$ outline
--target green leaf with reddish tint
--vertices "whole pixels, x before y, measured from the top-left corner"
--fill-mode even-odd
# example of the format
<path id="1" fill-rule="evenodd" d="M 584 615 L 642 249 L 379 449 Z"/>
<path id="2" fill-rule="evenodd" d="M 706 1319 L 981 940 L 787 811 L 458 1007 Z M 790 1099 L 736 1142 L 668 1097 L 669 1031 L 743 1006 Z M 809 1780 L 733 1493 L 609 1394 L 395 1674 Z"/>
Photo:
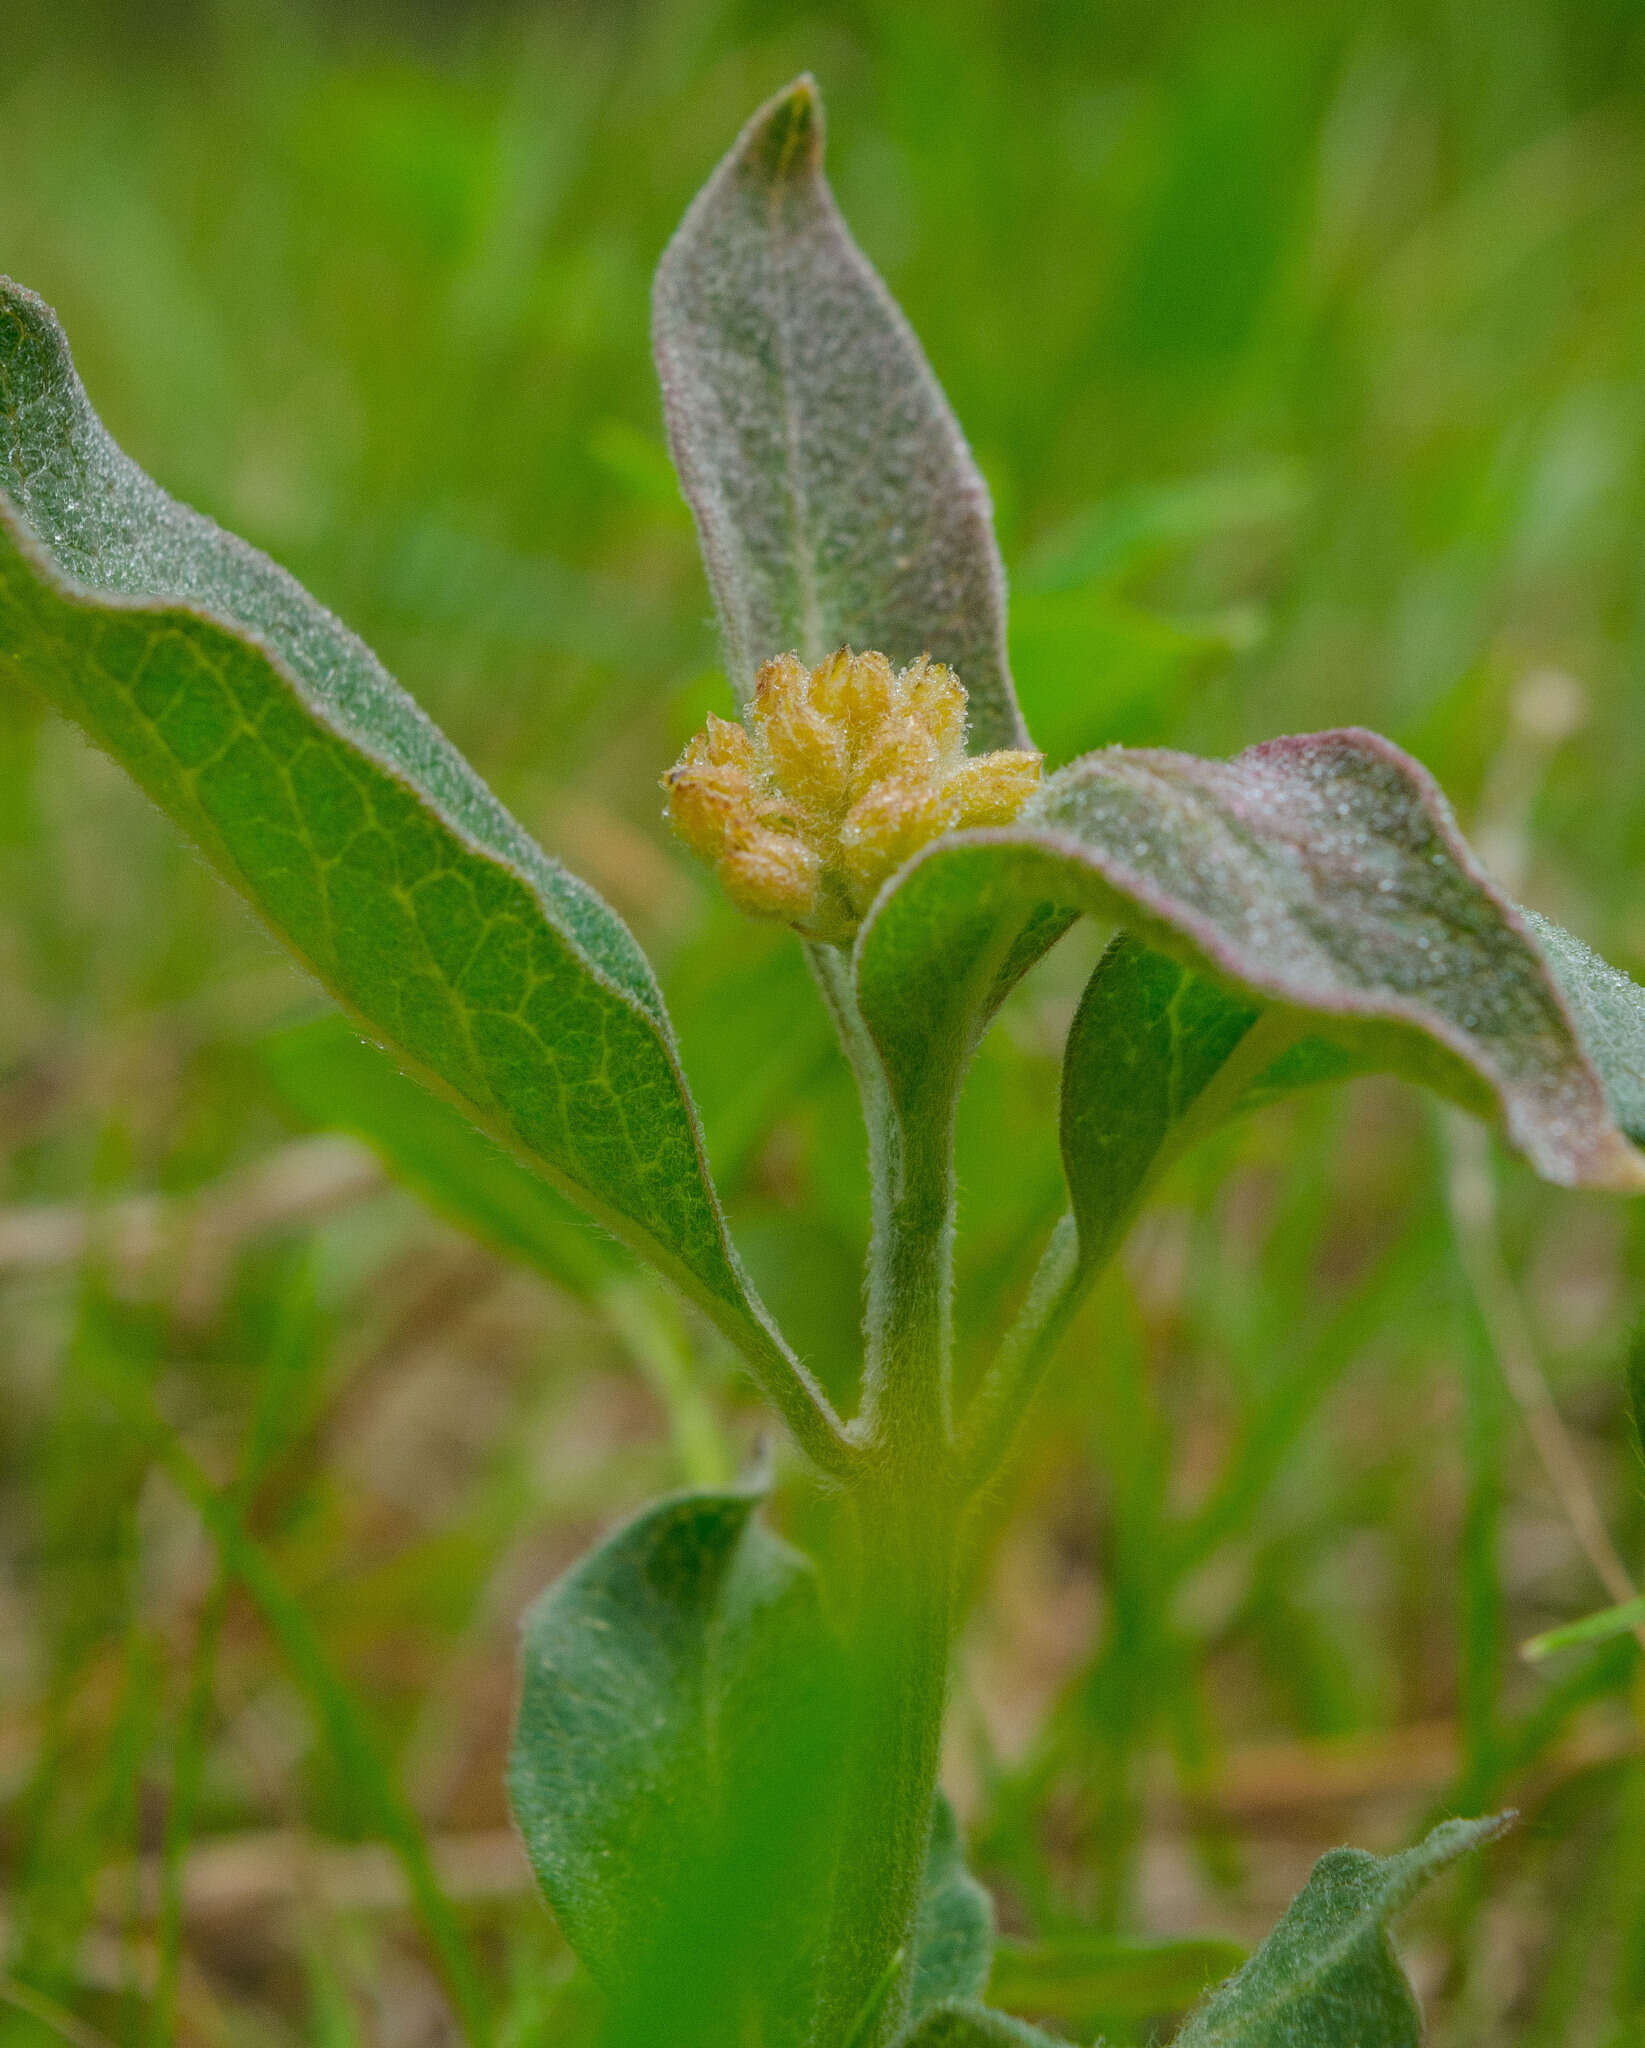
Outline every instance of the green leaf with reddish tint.
<path id="1" fill-rule="evenodd" d="M 843 1656 L 826 1626 L 810 1562 L 766 1530 L 748 1493 L 693 1493 L 651 1506 L 578 1563 L 537 1601 L 523 1624 L 523 1691 L 508 1777 L 513 1810 L 539 1881 L 567 1939 L 614 2005 L 609 2042 L 716 2048 L 729 2039 L 793 2045 L 803 2040 L 831 1874 L 831 1827 L 844 1699 Z"/>
<path id="2" fill-rule="evenodd" d="M 168 497 L 117 448 L 90 407 L 55 319 L 35 295 L 0 281 L 0 669 L 34 687 L 121 763 L 371 1034 L 677 1282 L 727 1333 L 826 1461 L 831 1434 L 743 1275 L 726 1233 L 660 995 L 646 960 L 619 918 L 591 889 L 544 854 L 362 643 L 270 560 Z"/>
<path id="3" fill-rule="evenodd" d="M 1589 1055 L 1599 1075 L 1616 1122 L 1636 1143 L 1645 1143 L 1645 989 L 1594 952 L 1582 941 L 1536 912 L 1523 911 L 1525 919 L 1564 996 Z"/>
<path id="4" fill-rule="evenodd" d="M 1418 2048 L 1424 2034 L 1419 2007 L 1389 1942 L 1388 1924 L 1445 1865 L 1504 1831 L 1512 1816 L 1443 1822 L 1418 1847 L 1385 1859 L 1354 1849 L 1333 1850 L 1316 1863 L 1307 1884 L 1256 1954 L 1195 2013 L 1176 2040 L 1176 2048 L 1361 2048 Z"/>
<path id="5" fill-rule="evenodd" d="M 823 112 L 814 83 L 804 76 L 759 109 L 688 211 L 657 269 L 653 340 L 674 458 L 697 524 L 735 690 L 746 698 L 760 662 L 787 649 L 813 664 L 841 644 L 880 649 L 900 665 L 927 653 L 953 666 L 969 692 L 972 742 L 978 750 L 1027 745 L 1010 678 L 1005 642 L 1004 582 L 986 488 L 911 328 L 845 227 L 823 174 Z"/>
<path id="6" fill-rule="evenodd" d="M 1206 1081 L 1218 1039 L 1239 1039 L 1237 1015 L 1277 1009 L 1307 1048 L 1248 1076 L 1257 1093 L 1340 1069 L 1382 1068 L 1426 1084 L 1493 1120 L 1547 1180 L 1634 1192 L 1645 1176 L 1585 1038 L 1585 1027 L 1525 917 L 1498 893 L 1462 840 L 1442 795 L 1422 768 L 1381 737 L 1351 730 L 1269 742 L 1224 763 L 1159 750 L 1097 752 L 1054 776 L 1013 826 L 937 841 L 884 891 L 857 941 L 856 972 L 864 1012 L 896 1091 L 919 1090 L 923 1067 L 955 1072 L 1003 983 L 1058 913 L 1082 910 L 1125 924 L 1147 948 L 1212 985 L 1208 993 L 1134 969 L 1140 1015 L 1085 1013 L 1092 1041 L 1148 1040 L 1168 1068 L 1151 1116 L 1173 1118 Z M 1101 1234 L 1113 1226 L 1115 1147 L 1138 1149 L 1137 1130 L 1122 1132 L 1102 1156 L 1068 1153 L 1077 1206 Z M 1094 1135 L 1115 1113 L 1112 1060 L 1083 1057 L 1078 1042 L 1064 1128 Z M 1120 1103 L 1138 1130 L 1146 1112 Z"/>

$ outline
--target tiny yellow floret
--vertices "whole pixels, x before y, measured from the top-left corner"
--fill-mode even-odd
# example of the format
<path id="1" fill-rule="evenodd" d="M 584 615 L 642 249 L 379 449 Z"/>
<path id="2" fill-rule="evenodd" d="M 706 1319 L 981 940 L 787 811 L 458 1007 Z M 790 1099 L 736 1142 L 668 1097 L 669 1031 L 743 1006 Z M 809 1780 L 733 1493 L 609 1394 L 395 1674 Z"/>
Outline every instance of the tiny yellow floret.
<path id="1" fill-rule="evenodd" d="M 945 831 L 1007 823 L 1040 783 L 1040 756 L 1010 749 L 972 757 L 966 753 L 966 692 L 950 668 L 923 657 L 900 672 L 879 652 L 840 649 L 809 671 L 794 653 L 778 655 L 760 668 L 746 726 L 712 717 L 662 779 L 670 822 L 685 846 L 711 866 L 731 899 L 749 914 L 781 918 L 812 939 L 848 943 L 885 879 L 920 848 Z"/>

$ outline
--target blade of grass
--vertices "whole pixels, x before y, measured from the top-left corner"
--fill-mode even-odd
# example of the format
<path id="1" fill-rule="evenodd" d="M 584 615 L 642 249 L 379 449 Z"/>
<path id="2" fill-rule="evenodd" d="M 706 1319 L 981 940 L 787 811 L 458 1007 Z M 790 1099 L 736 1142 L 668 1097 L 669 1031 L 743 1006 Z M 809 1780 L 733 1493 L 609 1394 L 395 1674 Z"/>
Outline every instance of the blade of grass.
<path id="1" fill-rule="evenodd" d="M 1383 1328 L 1400 1302 L 1430 1265 L 1432 1254 L 1427 1215 L 1418 1213 L 1395 1245 L 1298 1351 L 1293 1367 L 1277 1376 L 1272 1394 L 1253 1411 L 1219 1484 L 1182 1529 L 1176 1541 L 1175 1575 L 1184 1577 L 1247 1528 L 1290 1453 L 1344 1367 L 1377 1330 Z"/>
<path id="2" fill-rule="evenodd" d="M 171 1789 L 161 1850 L 156 1976 L 148 2030 L 149 2048 L 169 2048 L 176 2037 L 183 1939 L 185 1859 L 193 1832 L 215 1686 L 217 1652 L 233 1579 L 220 1555 L 216 1578 L 207 1595 L 196 1627 L 187 1694 L 172 1757 Z M 227 1496 L 242 1525 L 295 1417 L 306 1412 L 306 1382 L 323 1358 L 310 1274 L 305 1259 L 286 1271 L 249 1428 Z"/>
<path id="3" fill-rule="evenodd" d="M 1521 1644 L 1520 1654 L 1529 1662 L 1536 1662 L 1570 1649 L 1584 1647 L 1625 1634 L 1636 1634 L 1645 1624 L 1645 1594 L 1598 1611 L 1579 1620 L 1536 1635 Z"/>
<path id="4" fill-rule="evenodd" d="M 151 2048 L 167 2048 L 176 2039 L 182 1956 L 185 1861 L 193 1833 L 214 1689 L 217 1656 L 230 1581 L 221 1564 L 198 1621 L 190 1666 L 188 1690 L 172 1759 L 171 1790 L 160 1857 L 160 1882 L 155 1986 L 146 2035 Z"/>
<path id="5" fill-rule="evenodd" d="M 1592 1488 L 1561 1417 L 1538 1358 L 1534 1333 L 1504 1258 L 1497 1227 L 1497 1202 L 1487 1133 L 1458 1112 L 1441 1112 L 1448 1163 L 1447 1196 L 1457 1257 L 1475 1299 L 1502 1377 L 1518 1408 L 1556 1502 L 1582 1552 L 1611 1601 L 1619 1605 L 1634 1601 L 1638 1591 L 1612 1540 Z M 1637 1642 L 1645 1649 L 1645 1621 L 1633 1627 Z"/>
<path id="6" fill-rule="evenodd" d="M 110 1380 L 106 1389 L 148 1441 L 155 1458 L 199 1516 L 216 1545 L 223 1567 L 246 1591 L 276 1641 L 345 1775 L 403 1870 L 413 1904 L 471 2048 L 490 2048 L 493 2032 L 488 1997 L 460 1921 L 438 1882 L 422 1828 L 384 1761 L 359 1704 L 334 1667 L 302 1606 L 286 1587 L 262 1546 L 246 1531 L 234 1493 L 217 1490 L 146 1397 L 123 1380 Z"/>
<path id="7" fill-rule="evenodd" d="M 1503 1396 L 1485 1332 L 1472 1302 L 1464 1305 L 1466 1326 L 1459 1346 L 1464 1409 L 1462 1433 L 1464 1496 L 1460 1541 L 1458 1605 L 1459 1651 L 1458 1691 L 1463 1743 L 1457 1790 L 1457 1811 L 1480 1811 L 1481 1789 L 1493 1778 L 1506 1621 L 1497 1547 L 1502 1501 Z M 1463 1890 L 1480 1881 L 1472 1864 L 1460 1883 Z"/>
<path id="8" fill-rule="evenodd" d="M 205 1522 L 226 1565 L 256 1604 L 326 1733 L 338 1763 L 370 1811 L 403 1870 L 414 1905 L 472 2048 L 486 2048 L 492 2034 L 488 1999 L 463 1930 L 436 1877 L 423 1830 L 383 1760 L 353 1694 L 336 1673 L 304 1610 L 283 1584 L 262 1547 L 246 1533 L 232 1505 L 224 1501 L 176 1440 L 167 1436 L 158 1446 L 162 1463 Z"/>
<path id="9" fill-rule="evenodd" d="M 82 2020 L 54 2000 L 11 1977 L 0 1977 L 0 2001 L 27 2016 L 75 2048 L 115 2048 L 109 2037 Z"/>
<path id="10" fill-rule="evenodd" d="M 93 1917 L 96 1873 L 131 1812 L 129 1796 L 144 1744 L 133 1717 L 145 1714 L 148 1695 L 137 1681 L 150 1664 L 137 1620 L 138 1506 L 149 1464 L 146 1447 L 110 1415 L 101 1384 L 113 1373 L 143 1372 L 154 1364 L 153 1319 L 109 1300 L 93 1268 L 82 1274 L 71 1334 L 43 1441 L 32 1446 L 30 1474 L 41 1541 L 40 1620 L 44 1684 L 33 1770 L 14 1807 L 16 1838 L 8 1863 L 6 1895 L 11 1970 L 18 1979 L 60 1990 L 77 1981 L 79 1948 Z M 124 1675 L 112 1699 L 99 1677 L 112 1667 Z"/>

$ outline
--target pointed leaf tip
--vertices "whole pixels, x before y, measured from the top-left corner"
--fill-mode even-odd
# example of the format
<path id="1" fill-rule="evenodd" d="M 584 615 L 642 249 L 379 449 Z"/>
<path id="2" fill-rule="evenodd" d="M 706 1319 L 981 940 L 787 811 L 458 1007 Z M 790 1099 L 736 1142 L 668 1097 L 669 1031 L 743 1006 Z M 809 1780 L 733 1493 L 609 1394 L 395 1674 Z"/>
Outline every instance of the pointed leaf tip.
<path id="1" fill-rule="evenodd" d="M 820 96 L 812 74 L 804 72 L 757 111 L 746 126 L 734 152 L 735 158 L 772 183 L 788 182 L 813 174 L 821 165 L 824 143 L 824 115 Z"/>
<path id="2" fill-rule="evenodd" d="M 1319 1858 L 1304 1888 L 1257 1953 L 1205 2001 L 1177 2038 L 1178 2048 L 1336 2048 L 1416 2048 L 1423 2035 L 1418 2004 L 1388 1939 L 1388 1924 L 1444 1866 L 1503 1833 L 1516 1816 L 1505 1813 L 1483 1819 L 1447 1821 L 1405 1853 L 1383 1859 L 1355 1849 L 1336 1849 Z"/>
<path id="3" fill-rule="evenodd" d="M 969 695 L 971 747 L 978 753 L 1028 744 L 1010 679 L 1005 632 L 1005 586 L 985 483 L 911 329 L 842 220 L 822 170 L 824 113 L 813 81 L 803 75 L 760 109 L 695 199 L 659 262 L 653 297 L 654 343 L 672 454 L 696 523 L 734 690 L 747 702 L 762 662 L 790 650 L 812 665 L 841 645 L 880 650 L 898 667 L 928 655 L 955 670 Z"/>

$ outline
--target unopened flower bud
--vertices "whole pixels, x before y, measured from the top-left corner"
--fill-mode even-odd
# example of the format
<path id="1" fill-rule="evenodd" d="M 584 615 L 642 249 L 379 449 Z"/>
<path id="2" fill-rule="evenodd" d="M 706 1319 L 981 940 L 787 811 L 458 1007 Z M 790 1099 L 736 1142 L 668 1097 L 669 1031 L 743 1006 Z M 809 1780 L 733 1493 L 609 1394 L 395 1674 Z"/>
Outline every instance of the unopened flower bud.
<path id="1" fill-rule="evenodd" d="M 802 928 L 811 928 L 825 917 L 820 860 L 815 850 L 793 835 L 759 831 L 726 855 L 718 866 L 718 876 L 730 899 L 749 915 L 775 917 Z"/>
<path id="2" fill-rule="evenodd" d="M 945 755 L 963 752 L 966 722 L 966 693 L 958 678 L 947 666 L 923 657 L 905 673 L 905 699 L 909 713 L 931 736 L 939 751 Z"/>
<path id="3" fill-rule="evenodd" d="M 848 648 L 841 648 L 818 665 L 811 677 L 811 697 L 818 710 L 838 724 L 851 739 L 861 739 L 871 735 L 892 709 L 897 699 L 897 679 L 887 658 L 873 649 L 857 655 Z"/>
<path id="4" fill-rule="evenodd" d="M 1040 779 L 1040 758 L 1032 753 L 1004 751 L 973 758 L 964 753 L 966 693 L 952 670 L 923 658 L 898 674 L 881 653 L 840 650 L 810 671 L 791 653 L 763 664 L 746 728 L 712 717 L 663 779 L 670 822 L 688 847 L 712 865 L 731 899 L 750 914 L 780 917 L 813 939 L 846 943 L 889 875 L 944 830 L 999 824 L 1014 816 Z"/>
<path id="5" fill-rule="evenodd" d="M 948 780 L 945 791 L 951 806 L 948 823 L 950 829 L 964 829 L 1005 824 L 1014 818 L 1040 784 L 1040 757 L 1013 750 L 1004 750 L 966 759 Z"/>
<path id="6" fill-rule="evenodd" d="M 772 776 L 787 796 L 804 810 L 826 815 L 839 806 L 847 790 L 848 758 L 845 734 L 837 723 L 821 714 L 812 701 L 809 673 L 791 653 L 765 663 L 757 675 L 754 718 Z"/>
<path id="7" fill-rule="evenodd" d="M 847 794 L 853 804 L 879 785 L 891 779 L 926 785 L 937 777 L 940 761 L 938 745 L 928 730 L 905 711 L 887 716 L 871 739 L 860 749 L 849 779 Z"/>
<path id="8" fill-rule="evenodd" d="M 717 861 L 751 820 L 755 796 L 750 776 L 742 769 L 681 763 L 663 782 L 668 794 L 667 814 L 675 832 L 694 855 L 711 863 Z"/>
<path id="9" fill-rule="evenodd" d="M 868 907 L 882 882 L 919 848 L 946 828 L 946 809 L 943 787 L 912 778 L 895 778 L 881 782 L 858 801 L 843 822 L 839 836 L 841 860 L 853 909 L 861 916 Z"/>

